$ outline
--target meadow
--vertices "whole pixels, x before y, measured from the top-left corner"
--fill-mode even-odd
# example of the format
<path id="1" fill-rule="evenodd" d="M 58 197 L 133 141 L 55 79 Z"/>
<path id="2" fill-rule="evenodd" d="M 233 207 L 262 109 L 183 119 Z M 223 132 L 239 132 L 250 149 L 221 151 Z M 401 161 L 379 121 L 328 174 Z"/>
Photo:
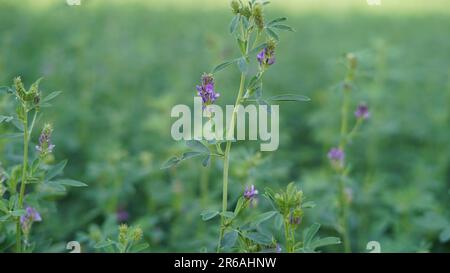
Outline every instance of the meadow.
<path id="1" fill-rule="evenodd" d="M 347 204 L 346 218 L 349 247 L 352 252 L 368 252 L 367 242 L 378 241 L 382 252 L 450 252 L 450 35 L 450 2 L 441 0 L 421 1 L 381 0 L 380 6 L 368 6 L 366 1 L 348 0 L 339 1 L 273 0 L 263 13 L 270 19 L 286 16 L 294 32 L 279 32 L 280 41 L 276 48 L 276 61 L 264 75 L 264 96 L 294 93 L 309 97 L 311 101 L 296 103 L 280 103 L 280 143 L 276 152 L 260 152 L 258 142 L 234 143 L 229 160 L 228 207 L 234 210 L 247 186 L 254 185 L 258 190 L 258 200 L 241 215 L 244 223 L 238 230 L 256 222 L 257 238 L 246 236 L 245 245 L 234 246 L 235 241 L 222 251 L 250 252 L 281 248 L 282 253 L 289 249 L 278 219 L 263 213 L 274 210 L 267 187 L 278 193 L 291 182 L 303 192 L 303 200 L 313 208 L 305 210 L 294 230 L 299 238 L 308 239 L 315 223 L 321 223 L 317 235 L 323 238 L 343 238 L 340 228 L 342 201 Z M 65 245 L 70 241 L 79 241 L 83 252 L 141 251 L 148 252 L 216 252 L 220 226 L 228 216 L 215 217 L 207 212 L 221 211 L 223 161 L 212 156 L 207 167 L 202 167 L 202 158 L 192 158 L 169 168 L 161 168 L 173 155 L 180 155 L 187 150 L 186 143 L 171 139 L 172 106 L 179 104 L 191 105 L 201 75 L 224 61 L 240 56 L 239 48 L 229 29 L 233 14 L 228 1 L 187 0 L 183 1 L 122 1 L 82 0 L 80 6 L 68 6 L 63 0 L 27 1 L 0 0 L 0 86 L 13 86 L 13 78 L 20 76 L 26 87 L 42 76 L 40 88 L 45 95 L 58 90 L 63 92 L 51 101 L 52 107 L 46 108 L 31 135 L 32 149 L 36 145 L 45 122 L 53 124 L 52 141 L 55 147 L 45 162 L 55 163 L 68 159 L 63 175 L 82 182 L 88 187 L 52 188 L 42 191 L 36 204 L 42 220 L 32 225 L 29 252 L 68 252 Z M 22 161 L 22 138 L 3 138 L 17 129 L 14 124 L 2 120 L 0 127 L 0 197 L 5 199 L 0 217 L 0 252 L 14 252 L 15 224 L 7 222 L 9 193 L 1 190 Z M 340 189 L 339 178 L 327 154 L 341 139 L 341 107 L 344 100 L 351 105 L 349 121 L 358 103 L 366 102 L 371 112 L 346 148 L 345 189 Z M 215 87 L 221 95 L 216 104 L 233 104 L 239 87 L 239 68 L 234 64 L 214 75 Z M 352 80 L 351 97 L 345 98 L 342 85 L 347 73 L 350 51 L 358 62 Z M 0 115 L 9 116 L 15 101 L 2 92 L 0 99 Z M 140 242 L 133 248 L 122 248 L 120 234 Z M 330 244 L 316 251 L 344 252 L 344 244 Z M 343 200 L 338 198 L 338 192 L 347 193 Z"/>

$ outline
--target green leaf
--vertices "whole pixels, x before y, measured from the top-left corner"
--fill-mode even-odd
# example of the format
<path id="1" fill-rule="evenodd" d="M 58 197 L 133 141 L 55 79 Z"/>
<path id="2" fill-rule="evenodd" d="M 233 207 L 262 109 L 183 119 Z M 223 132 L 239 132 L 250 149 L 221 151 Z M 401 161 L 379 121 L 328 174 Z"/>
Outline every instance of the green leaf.
<path id="1" fill-rule="evenodd" d="M 42 99 L 41 103 L 45 103 L 50 101 L 55 98 L 63 92 L 61 91 L 55 91 L 51 93 L 44 98 Z"/>
<path id="2" fill-rule="evenodd" d="M 259 82 L 261 78 L 262 74 L 260 73 L 259 73 L 258 74 L 252 77 L 247 86 L 247 89 L 253 89 Z"/>
<path id="3" fill-rule="evenodd" d="M 224 211 L 226 212 L 221 212 L 220 215 L 226 218 L 227 218 L 231 219 L 235 217 L 235 214 L 233 212 L 229 211 Z"/>
<path id="4" fill-rule="evenodd" d="M 190 159 L 194 157 L 203 155 L 204 153 L 193 151 L 189 151 L 184 153 L 183 154 L 180 159 L 181 160 L 186 160 Z"/>
<path id="5" fill-rule="evenodd" d="M 13 120 L 15 118 L 11 116 L 8 116 L 0 115 L 0 123 L 5 122 L 9 122 Z"/>
<path id="6" fill-rule="evenodd" d="M 174 156 L 175 157 L 173 157 L 169 159 L 164 163 L 163 164 L 161 167 L 161 169 L 166 169 L 174 166 L 180 162 L 180 158 L 179 160 L 178 158 Z"/>
<path id="7" fill-rule="evenodd" d="M 320 224 L 316 223 L 314 223 L 304 231 L 304 243 L 305 247 L 309 247 L 312 240 L 317 233 L 320 228 Z"/>
<path id="8" fill-rule="evenodd" d="M 284 30 L 294 32 L 296 31 L 291 27 L 287 25 L 281 24 L 277 24 L 275 25 L 270 26 L 273 28 L 281 29 L 279 30 Z"/>
<path id="9" fill-rule="evenodd" d="M 66 190 L 65 186 L 54 181 L 47 181 L 49 182 L 45 182 L 44 185 L 46 187 L 52 191 L 57 192 L 65 192 Z"/>
<path id="10" fill-rule="evenodd" d="M 21 132 L 24 132 L 24 124 L 22 123 L 23 122 L 17 119 L 13 119 L 11 123 Z"/>
<path id="11" fill-rule="evenodd" d="M 281 18 L 277 18 L 273 20 L 268 23 L 267 22 L 267 26 L 269 26 L 269 27 L 281 22 L 285 21 L 288 19 L 285 17 L 279 17 Z"/>
<path id="12" fill-rule="evenodd" d="M 242 16 L 241 18 L 244 29 L 248 29 L 250 25 L 249 21 L 248 20 L 245 16 Z"/>
<path id="13" fill-rule="evenodd" d="M 23 137 L 23 133 L 10 133 L 8 134 L 4 134 L 0 135 L 0 139 L 11 139 Z"/>
<path id="14" fill-rule="evenodd" d="M 267 100 L 272 101 L 277 101 L 284 102 L 295 101 L 299 102 L 310 101 L 310 98 L 307 97 L 302 95 L 289 94 L 286 94 L 282 95 L 273 96 L 267 99 Z"/>
<path id="15" fill-rule="evenodd" d="M 18 210 L 14 210 L 10 212 L 10 216 L 11 215 L 15 217 L 19 217 L 22 216 L 26 214 L 26 210 L 22 209 Z"/>
<path id="16" fill-rule="evenodd" d="M 237 41 L 242 54 L 243 55 L 247 54 L 246 53 L 247 41 L 244 41 L 239 38 L 237 38 Z"/>
<path id="17" fill-rule="evenodd" d="M 258 215 L 253 219 L 253 223 L 256 225 L 257 225 L 263 222 L 268 220 L 272 217 L 277 214 L 277 211 L 270 211 Z"/>
<path id="18" fill-rule="evenodd" d="M 224 236 L 221 244 L 223 248 L 233 248 L 236 243 L 238 237 L 238 233 L 235 229 L 224 234 Z"/>
<path id="19" fill-rule="evenodd" d="M 235 216 L 237 216 L 240 212 L 242 208 L 245 201 L 245 198 L 244 197 L 240 197 L 237 202 L 234 212 Z"/>
<path id="20" fill-rule="evenodd" d="M 50 180 L 58 175 L 60 175 L 65 167 L 67 163 L 67 160 L 64 160 L 51 167 L 46 176 L 46 181 L 50 181 Z"/>
<path id="21" fill-rule="evenodd" d="M 202 162 L 203 167 L 205 167 L 209 166 L 210 162 L 211 156 L 209 153 L 204 159 Z"/>
<path id="22" fill-rule="evenodd" d="M 222 70 L 234 63 L 237 62 L 238 59 L 234 59 L 234 60 L 224 62 L 220 64 L 213 68 L 214 69 L 210 72 L 213 74 Z"/>
<path id="23" fill-rule="evenodd" d="M 87 187 L 88 185 L 82 182 L 76 180 L 68 179 L 63 179 L 59 180 L 53 182 L 66 186 L 77 187 Z"/>
<path id="24" fill-rule="evenodd" d="M 243 57 L 241 58 L 239 58 L 237 63 L 238 67 L 241 72 L 242 73 L 246 74 L 248 69 L 248 67 L 246 59 Z"/>
<path id="25" fill-rule="evenodd" d="M 188 140 L 187 142 L 186 140 L 186 145 L 193 150 L 199 152 L 206 154 L 210 154 L 209 148 L 205 146 L 201 141 L 197 140 Z"/>
<path id="26" fill-rule="evenodd" d="M 11 216 L 12 215 L 8 214 L 0 217 L 0 222 L 4 222 L 8 220 Z"/>
<path id="27" fill-rule="evenodd" d="M 251 55 L 257 53 L 267 46 L 267 43 L 263 43 L 259 45 L 251 50 L 248 54 L 249 55 Z"/>
<path id="28" fill-rule="evenodd" d="M 136 245 L 131 248 L 131 252 L 138 253 L 136 252 L 140 252 L 148 248 L 149 246 L 149 244 L 147 243 L 142 243 L 137 245 Z"/>
<path id="29" fill-rule="evenodd" d="M 206 210 L 201 213 L 202 219 L 203 221 L 207 221 L 210 220 L 218 215 L 219 215 L 219 211 L 211 210 L 212 209 L 208 209 Z"/>
<path id="30" fill-rule="evenodd" d="M 302 204 L 302 208 L 314 208 L 316 206 L 315 202 L 311 201 L 307 201 L 309 202 L 306 202 Z"/>
<path id="31" fill-rule="evenodd" d="M 9 213 L 9 211 L 6 201 L 2 199 L 0 199 L 0 211 L 2 211 L 6 213 Z"/>
<path id="32" fill-rule="evenodd" d="M 267 236 L 260 233 L 254 232 L 250 232 L 243 235 L 247 238 L 259 244 L 264 245 L 270 245 L 272 242 L 271 238 Z"/>
<path id="33" fill-rule="evenodd" d="M 340 238 L 336 237 L 328 237 L 319 239 L 313 241 L 309 246 L 310 249 L 314 250 L 317 248 L 325 246 L 332 245 L 340 244 L 341 242 Z"/>
<path id="34" fill-rule="evenodd" d="M 279 37 L 277 33 L 270 28 L 266 28 L 266 32 L 268 36 L 272 39 L 276 41 L 279 41 Z"/>
<path id="35" fill-rule="evenodd" d="M 230 24 L 230 25 L 229 29 L 230 33 L 234 33 L 235 32 L 237 28 L 239 23 L 240 16 L 239 14 L 235 16 L 234 16 Z"/>
<path id="36" fill-rule="evenodd" d="M 2 92 L 9 93 L 13 93 L 13 89 L 11 87 L 5 86 L 0 86 L 0 93 Z"/>
<path id="37" fill-rule="evenodd" d="M 108 247 L 114 244 L 114 242 L 110 240 L 106 240 L 106 241 L 99 242 L 94 245 L 94 248 L 103 248 Z"/>

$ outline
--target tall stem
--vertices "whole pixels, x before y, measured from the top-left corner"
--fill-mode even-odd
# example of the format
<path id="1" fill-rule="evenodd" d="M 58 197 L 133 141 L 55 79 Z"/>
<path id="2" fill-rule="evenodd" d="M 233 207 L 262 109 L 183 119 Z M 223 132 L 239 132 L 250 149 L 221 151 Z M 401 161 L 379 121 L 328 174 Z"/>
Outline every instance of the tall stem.
<path id="1" fill-rule="evenodd" d="M 344 250 L 347 254 L 351 252 L 351 248 L 349 232 L 348 227 L 348 208 L 346 199 L 345 184 L 345 172 L 344 167 L 338 172 L 340 173 L 339 180 L 339 193 L 340 213 L 340 217 L 341 233 L 343 238 Z M 350 101 L 351 81 L 351 77 L 349 76 L 344 88 L 343 103 L 341 111 L 342 118 L 341 123 L 341 139 L 339 147 L 343 151 L 345 150 L 345 146 L 347 142 L 348 132 L 348 114 Z"/>
<path id="2" fill-rule="evenodd" d="M 241 73 L 241 77 L 239 90 L 234 107 L 230 123 L 230 128 L 228 128 L 226 146 L 224 156 L 223 181 L 222 209 L 223 213 L 227 211 L 228 187 L 229 163 L 229 157 L 232 143 L 231 139 L 234 135 L 235 124 L 235 120 L 237 112 L 237 108 L 241 101 L 243 96 L 244 87 L 246 75 L 243 73 Z M 217 250 L 217 252 L 220 252 L 221 244 L 223 237 L 225 228 L 224 224 L 225 218 L 223 215 L 221 218 L 221 223 L 219 239 Z"/>
<path id="3" fill-rule="evenodd" d="M 28 125 L 28 114 L 26 110 L 25 112 L 23 124 L 24 126 L 24 138 L 23 136 L 24 145 L 22 169 L 22 176 L 19 197 L 18 204 L 18 208 L 19 210 L 23 208 L 23 200 L 25 191 L 25 187 L 27 178 L 28 153 L 29 136 Z M 21 252 L 22 252 L 21 230 L 20 217 L 17 218 L 16 227 L 16 252 L 20 253 Z"/>

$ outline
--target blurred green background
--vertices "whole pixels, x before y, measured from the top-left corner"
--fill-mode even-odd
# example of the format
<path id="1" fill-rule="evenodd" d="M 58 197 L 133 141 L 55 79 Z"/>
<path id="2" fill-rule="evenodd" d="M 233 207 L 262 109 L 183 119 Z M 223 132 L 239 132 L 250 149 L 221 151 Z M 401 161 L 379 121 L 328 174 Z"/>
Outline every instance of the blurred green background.
<path id="1" fill-rule="evenodd" d="M 84 251 L 94 251 L 94 243 L 116 231 L 117 211 L 126 211 L 129 215 L 128 223 L 141 226 L 153 252 L 213 250 L 217 240 L 218 222 L 202 222 L 199 214 L 205 208 L 219 208 L 221 203 L 221 165 L 215 160 L 209 169 L 202 168 L 199 160 L 185 162 L 175 169 L 160 170 L 161 164 L 171 156 L 185 151 L 185 144 L 172 141 L 170 110 L 176 104 L 190 104 L 201 75 L 222 61 L 238 56 L 238 51 L 228 29 L 232 15 L 227 1 L 199 0 L 119 1 L 81 0 L 81 6 L 69 6 L 62 0 L 30 1 L 0 0 L 0 84 L 11 85 L 13 77 L 20 75 L 28 85 L 43 75 L 42 89 L 46 92 L 60 90 L 64 92 L 42 118 L 54 124 L 55 157 L 69 159 L 66 175 L 89 183 L 89 188 L 72 189 L 55 204 L 50 202 L 42 212 L 43 222 L 36 225 L 36 235 L 42 242 L 35 251 L 64 251 L 66 241 L 80 240 Z M 365 100 L 370 106 L 371 118 L 348 150 L 348 159 L 353 165 L 349 185 L 352 191 L 351 220 L 352 247 L 356 251 L 365 252 L 367 241 L 379 240 L 383 252 L 450 251 L 450 35 L 450 2 L 445 0 L 415 1 L 381 0 L 381 6 L 369 6 L 364 0 L 274 0 L 265 13 L 270 18 L 287 16 L 296 33 L 283 33 L 277 51 L 277 62 L 265 76 L 265 94 L 270 95 L 290 91 L 309 96 L 313 101 L 300 104 L 283 104 L 280 109 L 280 146 L 277 152 L 259 153 L 256 143 L 234 145 L 231 159 L 230 200 L 236 200 L 247 184 L 254 184 L 262 191 L 267 185 L 279 189 L 291 181 L 297 181 L 308 199 L 316 202 L 318 206 L 305 215 L 305 225 L 314 222 L 323 223 L 322 235 L 336 236 L 336 184 L 326 156 L 327 150 L 338 142 L 341 95 L 336 86 L 344 78 L 345 68 L 340 59 L 344 52 L 356 52 L 360 65 L 352 105 Z M 216 75 L 216 88 L 222 94 L 218 104 L 232 104 L 239 82 L 237 67 Z M 0 161 L 17 160 L 17 145 L 1 140 L 0 145 Z M 263 210 L 267 203 L 260 199 L 259 209 Z M 325 250 L 341 251 L 339 245 Z"/>

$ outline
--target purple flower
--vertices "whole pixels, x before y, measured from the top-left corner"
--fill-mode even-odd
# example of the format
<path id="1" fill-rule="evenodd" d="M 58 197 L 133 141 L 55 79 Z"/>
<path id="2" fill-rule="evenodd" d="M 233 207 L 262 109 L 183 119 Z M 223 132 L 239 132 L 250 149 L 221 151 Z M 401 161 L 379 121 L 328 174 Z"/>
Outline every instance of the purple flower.
<path id="1" fill-rule="evenodd" d="M 333 162 L 338 163 L 342 163 L 344 159 L 345 155 L 344 151 L 339 148 L 332 148 L 328 153 L 328 158 Z"/>
<path id="2" fill-rule="evenodd" d="M 297 216 L 292 212 L 290 215 L 289 220 L 291 225 L 300 225 L 301 223 L 302 218 L 301 216 Z"/>
<path id="3" fill-rule="evenodd" d="M 249 187 L 246 186 L 244 193 L 244 197 L 248 200 L 252 200 L 255 199 L 258 193 L 258 190 L 255 189 L 254 185 L 252 185 Z"/>
<path id="4" fill-rule="evenodd" d="M 264 47 L 257 55 L 257 59 L 259 63 L 261 66 L 268 65 L 270 66 L 271 65 L 275 63 L 275 52 L 274 47 Z"/>
<path id="5" fill-rule="evenodd" d="M 280 244 L 277 243 L 276 246 L 276 251 L 275 249 L 276 253 L 281 253 L 282 252 L 282 248 L 281 248 Z"/>
<path id="6" fill-rule="evenodd" d="M 196 85 L 197 93 L 202 99 L 203 108 L 215 102 L 215 101 L 220 95 L 221 94 L 215 92 L 214 79 L 212 75 L 204 73 L 202 76 L 201 81 L 202 81 L 201 85 Z"/>
<path id="7" fill-rule="evenodd" d="M 125 222 L 129 219 L 129 215 L 128 211 L 124 210 L 126 209 L 120 208 L 119 208 L 116 213 L 117 221 L 120 222 Z"/>
<path id="8" fill-rule="evenodd" d="M 252 207 L 256 206 L 257 202 L 257 200 L 258 190 L 256 190 L 254 185 L 252 185 L 249 187 L 246 186 L 245 189 L 244 194 L 243 194 L 245 199 L 249 200 L 249 203 L 251 207 Z"/>
<path id="9" fill-rule="evenodd" d="M 43 129 L 39 138 L 39 145 L 36 146 L 37 151 L 38 151 L 42 154 L 40 155 L 45 155 L 52 152 L 55 146 L 51 142 L 51 135 L 53 130 L 51 126 L 52 125 L 46 124 Z"/>
<path id="10" fill-rule="evenodd" d="M 357 109 L 354 114 L 357 118 L 361 118 L 366 119 L 370 117 L 370 113 L 367 105 L 363 103 L 362 103 L 358 105 Z"/>
<path id="11" fill-rule="evenodd" d="M 29 233 L 31 226 L 33 222 L 38 222 L 42 221 L 42 219 L 38 211 L 31 207 L 27 207 L 25 211 L 25 214 L 20 217 L 20 222 L 23 230 L 25 234 Z"/>

